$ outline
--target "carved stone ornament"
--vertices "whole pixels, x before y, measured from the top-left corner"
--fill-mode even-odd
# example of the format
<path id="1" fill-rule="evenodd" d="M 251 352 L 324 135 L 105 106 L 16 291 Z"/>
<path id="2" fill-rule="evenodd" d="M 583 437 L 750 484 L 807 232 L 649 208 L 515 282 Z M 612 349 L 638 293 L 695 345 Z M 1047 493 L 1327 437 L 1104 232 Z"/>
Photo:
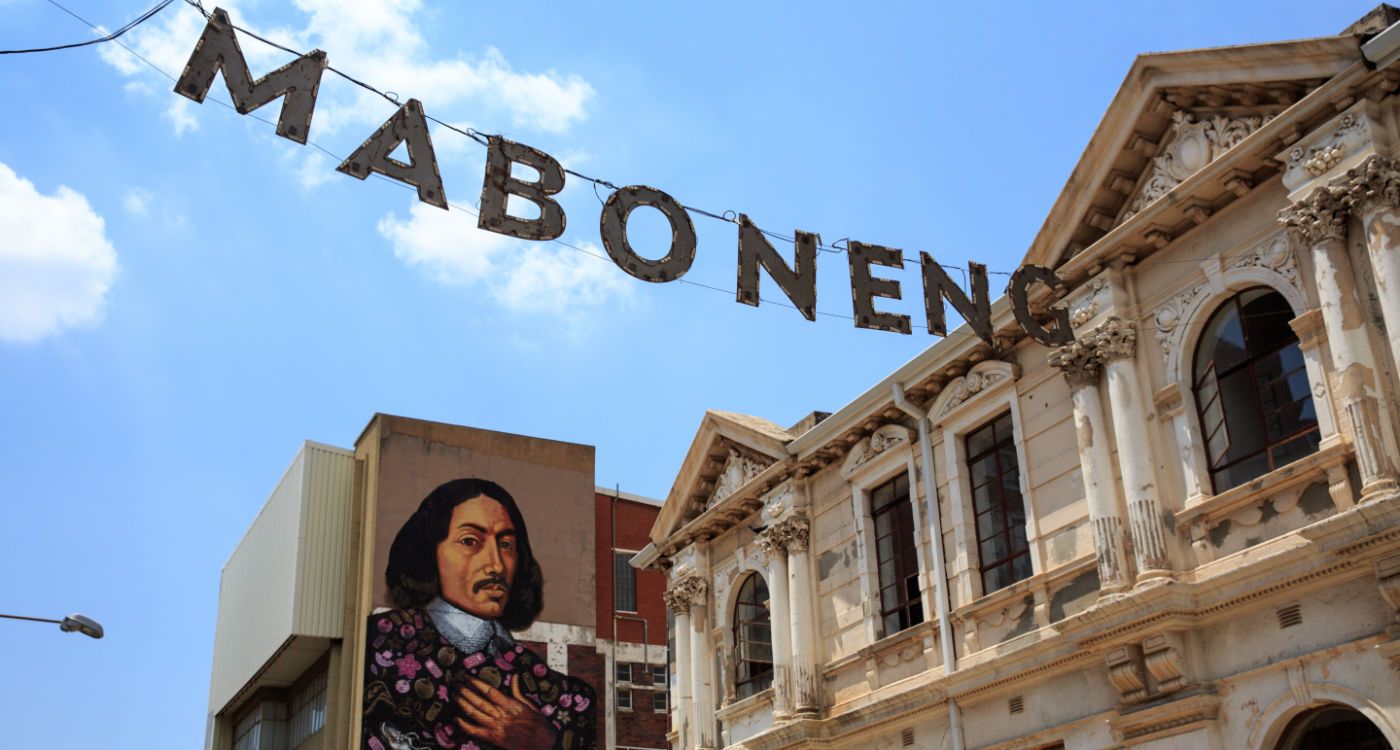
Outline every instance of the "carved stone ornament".
<path id="1" fill-rule="evenodd" d="M 1295 254 L 1286 237 L 1279 235 L 1263 242 L 1250 252 L 1236 259 L 1230 266 L 1231 270 L 1253 268 L 1258 268 L 1274 272 L 1288 280 L 1295 287 L 1299 286 L 1299 274 Z"/>
<path id="2" fill-rule="evenodd" d="M 1323 240 L 1330 239 L 1345 240 L 1349 207 L 1344 192 L 1326 187 L 1319 187 L 1299 202 L 1280 212 L 1279 222 L 1296 235 L 1305 246 L 1311 247 Z"/>
<path id="3" fill-rule="evenodd" d="M 707 581 L 697 575 L 691 574 L 676 581 L 668 590 L 663 593 L 663 599 L 668 609 L 678 614 L 688 613 L 693 605 L 703 605 L 707 589 Z"/>
<path id="4" fill-rule="evenodd" d="M 1136 325 L 1117 316 L 1111 316 L 1090 332 L 1086 338 L 1091 338 L 1098 350 L 1101 359 L 1104 363 L 1125 359 L 1130 359 L 1134 356 L 1137 336 Z"/>
<path id="5" fill-rule="evenodd" d="M 1338 127 L 1326 142 L 1310 149 L 1294 148 L 1288 158 L 1288 170 L 1302 169 L 1314 178 L 1321 176 L 1338 164 L 1346 157 L 1348 150 L 1347 136 L 1360 128 L 1360 120 L 1355 113 L 1347 113 L 1338 120 Z"/>
<path id="6" fill-rule="evenodd" d="M 892 424 L 879 427 L 867 438 L 861 440 L 851 449 L 841 469 L 841 475 L 848 477 L 863 465 L 892 448 L 910 442 L 910 431 L 903 426 Z"/>
<path id="7" fill-rule="evenodd" d="M 1072 389 L 1097 384 L 1102 366 L 1101 354 L 1093 341 L 1078 340 L 1052 350 L 1048 358 L 1048 363 L 1061 371 Z"/>
<path id="8" fill-rule="evenodd" d="M 1145 673 L 1141 652 L 1136 646 L 1129 645 L 1115 648 L 1104 654 L 1110 680 L 1119 693 L 1124 703 L 1139 703 L 1147 697 Z"/>
<path id="9" fill-rule="evenodd" d="M 997 385 L 1014 381 L 1019 375 L 1018 368 L 1013 364 L 997 360 L 986 360 L 975 365 L 963 376 L 948 383 L 940 393 L 929 411 L 930 418 L 936 423 L 978 394 L 989 390 Z"/>
<path id="10" fill-rule="evenodd" d="M 1157 694 L 1164 694 L 1178 690 L 1187 685 L 1186 666 L 1183 647 L 1179 636 L 1174 633 L 1166 633 L 1149 637 L 1143 641 L 1143 649 L 1145 664 L 1157 682 Z"/>
<path id="11" fill-rule="evenodd" d="M 1096 278 L 1087 284 L 1088 294 L 1074 306 L 1071 315 L 1071 325 L 1076 328 L 1081 327 L 1099 313 L 1099 304 L 1098 299 L 1107 287 L 1107 282 L 1101 278 Z"/>
<path id="12" fill-rule="evenodd" d="M 1179 184 L 1236 145 L 1272 119 L 1272 114 L 1231 118 L 1223 115 L 1211 116 L 1197 122 L 1194 115 L 1181 111 L 1173 113 L 1173 123 L 1165 140 L 1166 144 L 1152 162 L 1147 177 L 1121 217 L 1120 222 L 1125 221 L 1151 203 L 1169 192 Z"/>
<path id="13" fill-rule="evenodd" d="M 1378 207 L 1393 207 L 1400 206 L 1400 167 L 1392 160 L 1376 155 L 1368 158 L 1361 164 L 1347 171 L 1344 177 L 1334 181 L 1335 188 L 1339 188 L 1345 191 L 1345 202 L 1355 210 L 1361 212 Z"/>
<path id="14" fill-rule="evenodd" d="M 785 552 L 803 552 L 808 549 L 810 522 L 804 513 L 794 513 L 767 528 L 757 540 L 766 554 L 775 555 Z"/>
<path id="15" fill-rule="evenodd" d="M 708 504 L 712 506 L 730 495 L 764 470 L 768 465 L 757 460 L 736 448 L 729 447 L 729 457 L 717 480 L 715 489 Z"/>
<path id="16" fill-rule="evenodd" d="M 1158 340 L 1163 353 L 1168 353 L 1174 345 L 1172 335 L 1188 314 L 1197 304 L 1200 297 L 1207 289 L 1207 284 L 1196 284 L 1179 293 L 1155 312 L 1154 317 Z"/>

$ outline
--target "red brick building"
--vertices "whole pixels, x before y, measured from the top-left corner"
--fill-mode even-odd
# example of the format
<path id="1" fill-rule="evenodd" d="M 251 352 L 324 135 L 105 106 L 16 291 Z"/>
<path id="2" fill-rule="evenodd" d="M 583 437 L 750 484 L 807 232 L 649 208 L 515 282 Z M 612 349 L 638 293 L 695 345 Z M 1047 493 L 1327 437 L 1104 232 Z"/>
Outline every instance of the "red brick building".
<path id="1" fill-rule="evenodd" d="M 596 651 L 608 662 L 605 678 L 592 682 L 600 686 L 599 699 L 611 736 L 600 739 L 599 746 L 620 750 L 668 748 L 669 712 L 667 685 L 667 614 L 662 598 L 666 583 L 663 573 L 634 569 L 630 563 L 632 557 L 650 542 L 648 534 L 660 510 L 660 501 L 599 487 L 595 503 L 595 534 L 597 597 Z"/>

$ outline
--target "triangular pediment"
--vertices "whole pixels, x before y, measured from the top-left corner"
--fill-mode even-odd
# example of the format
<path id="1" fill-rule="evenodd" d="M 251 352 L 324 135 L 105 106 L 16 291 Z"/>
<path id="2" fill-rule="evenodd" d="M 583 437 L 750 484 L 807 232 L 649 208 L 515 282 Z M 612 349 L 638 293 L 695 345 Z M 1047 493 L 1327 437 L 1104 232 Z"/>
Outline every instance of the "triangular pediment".
<path id="1" fill-rule="evenodd" d="M 1055 269 L 1117 228 L 1141 232 L 1141 244 L 1159 246 L 1278 173 L 1279 165 L 1270 158 L 1279 149 L 1279 137 L 1248 140 L 1337 74 L 1357 63 L 1359 37 L 1347 35 L 1297 41 L 1144 55 L 1137 57 L 1023 261 Z M 1209 176 L 1211 188 L 1180 202 L 1172 192 L 1195 176 Z M 1157 224 L 1133 217 L 1160 214 L 1170 205 L 1171 211 Z M 1243 143 L 1253 143 L 1257 148 L 1236 149 Z"/>
<path id="2" fill-rule="evenodd" d="M 688 522 L 731 495 L 768 468 L 788 458 L 785 446 L 795 436 L 772 422 L 754 416 L 718 411 L 707 411 L 694 438 L 651 533 L 652 540 L 658 544 Z"/>

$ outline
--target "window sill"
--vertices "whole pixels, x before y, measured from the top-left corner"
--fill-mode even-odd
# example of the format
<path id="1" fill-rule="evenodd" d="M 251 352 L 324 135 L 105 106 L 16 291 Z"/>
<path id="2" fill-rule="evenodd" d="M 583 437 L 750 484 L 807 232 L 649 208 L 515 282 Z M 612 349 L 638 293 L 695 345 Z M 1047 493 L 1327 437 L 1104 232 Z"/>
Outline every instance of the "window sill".
<path id="1" fill-rule="evenodd" d="M 761 708 L 767 707 L 770 712 L 773 704 L 774 690 L 770 687 L 753 695 L 724 706 L 716 711 L 716 717 L 726 723 L 730 723 L 733 718 L 749 714 Z"/>
<path id="2" fill-rule="evenodd" d="M 926 620 L 925 621 L 882 638 L 858 651 L 856 657 L 862 660 L 877 658 L 888 652 L 902 649 L 913 641 L 922 641 L 927 637 L 931 646 L 936 640 L 934 633 L 934 621 Z"/>
<path id="3" fill-rule="evenodd" d="M 1344 463 L 1352 455 L 1351 446 L 1339 439 L 1322 445 L 1313 453 L 1220 494 L 1203 496 L 1175 514 L 1177 528 L 1182 529 L 1201 524 L 1211 524 L 1263 499 L 1267 496 L 1301 484 L 1326 480 L 1327 471 Z"/>

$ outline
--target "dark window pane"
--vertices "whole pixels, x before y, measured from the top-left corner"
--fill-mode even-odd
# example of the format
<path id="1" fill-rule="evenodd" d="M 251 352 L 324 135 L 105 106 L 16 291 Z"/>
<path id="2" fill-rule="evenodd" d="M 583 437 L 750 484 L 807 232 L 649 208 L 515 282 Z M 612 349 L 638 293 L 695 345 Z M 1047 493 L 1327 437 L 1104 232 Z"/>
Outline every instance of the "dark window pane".
<path id="1" fill-rule="evenodd" d="M 627 553 L 614 553 L 614 606 L 616 611 L 635 612 L 637 608 L 636 597 L 636 571 L 630 564 L 631 555 Z"/>
<path id="2" fill-rule="evenodd" d="M 1013 559 L 1012 568 L 1012 572 L 1015 580 L 1022 580 L 1032 575 L 1032 567 L 1030 555 L 1021 555 Z"/>
<path id="3" fill-rule="evenodd" d="M 1196 374 L 1198 383 L 1207 365 L 1214 363 L 1217 371 L 1224 372 L 1245 361 L 1247 357 L 1243 333 L 1235 304 L 1231 302 L 1207 324 L 1197 351 Z"/>
<path id="4" fill-rule="evenodd" d="M 978 487 L 973 490 L 973 504 L 975 513 L 981 513 L 992 508 L 994 501 L 992 490 L 992 486 L 989 484 Z"/>
<path id="5" fill-rule="evenodd" d="M 989 427 L 978 429 L 967 437 L 967 454 L 970 460 L 985 453 L 995 445 L 995 438 L 993 432 Z"/>

